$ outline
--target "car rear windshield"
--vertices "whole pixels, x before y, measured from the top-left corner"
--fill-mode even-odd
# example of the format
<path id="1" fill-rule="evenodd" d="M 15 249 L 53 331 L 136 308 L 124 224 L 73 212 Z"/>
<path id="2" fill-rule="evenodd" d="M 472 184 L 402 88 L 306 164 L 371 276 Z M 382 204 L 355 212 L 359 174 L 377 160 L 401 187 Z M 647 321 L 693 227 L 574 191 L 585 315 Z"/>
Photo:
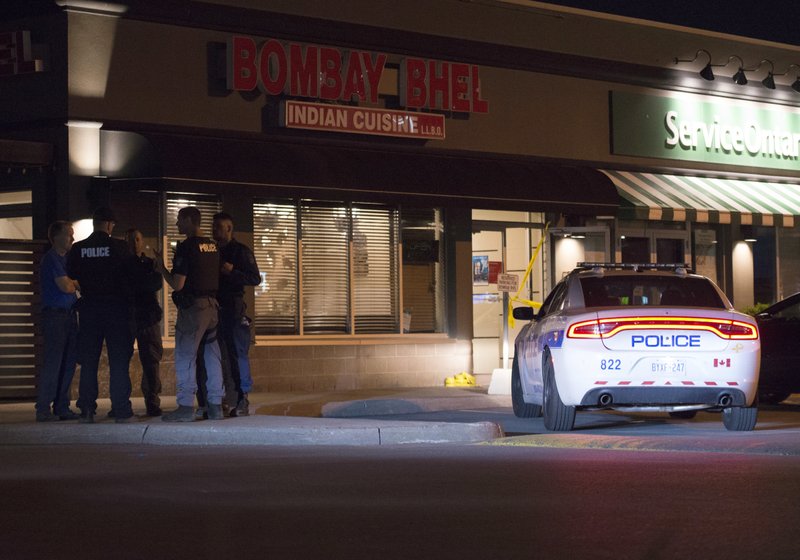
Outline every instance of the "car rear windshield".
<path id="1" fill-rule="evenodd" d="M 580 280 L 586 307 L 623 306 L 681 306 L 726 308 L 715 287 L 707 280 L 702 278 L 686 278 L 667 276 L 612 276 L 587 277 Z"/>

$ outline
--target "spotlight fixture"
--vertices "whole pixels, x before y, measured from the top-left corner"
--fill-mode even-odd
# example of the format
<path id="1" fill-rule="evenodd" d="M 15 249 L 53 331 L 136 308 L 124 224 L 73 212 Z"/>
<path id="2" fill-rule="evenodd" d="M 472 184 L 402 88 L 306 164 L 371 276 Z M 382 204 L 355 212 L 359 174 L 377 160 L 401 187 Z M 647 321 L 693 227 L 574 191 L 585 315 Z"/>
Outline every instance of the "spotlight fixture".
<path id="1" fill-rule="evenodd" d="M 753 68 L 741 69 L 740 67 L 740 71 L 757 71 L 766 64 L 769 64 L 770 68 L 767 77 L 760 81 L 766 88 L 771 89 L 775 89 L 776 87 L 774 79 L 774 64 L 769 59 L 764 59 L 760 61 L 757 67 Z"/>
<path id="2" fill-rule="evenodd" d="M 788 74 L 794 68 L 800 71 L 800 66 L 794 64 L 790 64 L 785 72 L 781 73 L 773 74 L 769 74 L 772 76 L 783 76 Z M 800 93 L 800 72 L 798 72 L 795 81 L 789 86 L 796 92 Z"/>
<path id="3" fill-rule="evenodd" d="M 738 85 L 746 85 L 748 82 L 747 78 L 745 74 L 744 63 L 742 59 L 737 55 L 733 55 L 729 57 L 728 64 L 736 58 L 740 63 L 739 67 L 737 71 L 732 78 L 734 82 Z"/>
<path id="4" fill-rule="evenodd" d="M 715 79 L 712 68 L 711 59 L 711 54 L 707 50 L 703 49 L 699 49 L 696 53 L 694 59 L 681 59 L 677 58 L 677 57 L 673 59 L 675 64 L 683 62 L 694 62 L 698 58 L 701 53 L 703 53 L 708 57 L 708 61 L 701 71 L 699 73 L 702 78 L 708 81 L 712 81 Z"/>

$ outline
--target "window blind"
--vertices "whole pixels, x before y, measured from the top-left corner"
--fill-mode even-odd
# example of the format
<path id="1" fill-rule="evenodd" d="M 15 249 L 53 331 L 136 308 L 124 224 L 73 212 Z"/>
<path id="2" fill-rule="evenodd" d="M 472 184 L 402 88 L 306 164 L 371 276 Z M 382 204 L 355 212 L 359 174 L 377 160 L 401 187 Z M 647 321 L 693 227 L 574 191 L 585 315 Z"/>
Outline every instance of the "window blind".
<path id="1" fill-rule="evenodd" d="M 350 324 L 349 317 L 350 300 L 349 293 L 349 209 L 341 204 L 328 204 L 320 202 L 302 201 L 300 207 L 301 239 L 301 265 L 303 333 L 348 333 Z"/>
<path id="2" fill-rule="evenodd" d="M 258 202 L 253 205 L 254 235 L 254 254 L 258 263 L 262 278 L 261 284 L 255 288 L 255 326 L 257 334 L 299 334 L 299 323 L 297 309 L 298 288 L 297 273 L 298 267 L 297 204 L 290 202 Z"/>

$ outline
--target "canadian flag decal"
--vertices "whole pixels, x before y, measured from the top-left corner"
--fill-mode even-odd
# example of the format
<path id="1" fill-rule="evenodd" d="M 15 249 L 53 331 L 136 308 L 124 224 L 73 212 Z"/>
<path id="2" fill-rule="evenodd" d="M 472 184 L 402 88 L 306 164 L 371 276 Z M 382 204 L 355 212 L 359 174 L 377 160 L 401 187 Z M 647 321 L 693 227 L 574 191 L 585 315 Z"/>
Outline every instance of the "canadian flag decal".
<path id="1" fill-rule="evenodd" d="M 730 358 L 726 358 L 720 359 L 715 358 L 713 364 L 715 368 L 718 367 L 730 367 L 731 363 L 731 362 Z"/>

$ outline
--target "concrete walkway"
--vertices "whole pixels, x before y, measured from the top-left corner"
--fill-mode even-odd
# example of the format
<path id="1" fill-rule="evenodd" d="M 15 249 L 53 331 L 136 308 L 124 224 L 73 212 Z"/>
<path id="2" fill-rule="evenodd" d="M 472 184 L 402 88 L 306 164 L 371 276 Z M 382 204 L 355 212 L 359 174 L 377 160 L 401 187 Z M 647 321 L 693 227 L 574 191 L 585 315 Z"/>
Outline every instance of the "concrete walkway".
<path id="1" fill-rule="evenodd" d="M 504 436 L 501 427 L 496 422 L 480 422 L 470 423 L 379 420 L 352 418 L 358 416 L 376 416 L 468 408 L 475 409 L 510 406 L 510 397 L 490 397 L 480 388 L 423 388 L 419 389 L 373 390 L 320 393 L 254 393 L 250 395 L 251 416 L 214 421 L 200 421 L 189 423 L 165 423 L 159 418 L 141 417 L 138 423 L 118 424 L 105 416 L 111 405 L 109 399 L 99 399 L 95 424 L 81 424 L 76 421 L 35 423 L 33 403 L 0 403 L 0 445 L 105 444 L 202 445 L 359 445 L 363 446 L 428 443 L 469 443 L 487 441 Z M 174 397 L 164 397 L 161 407 L 167 412 L 175 407 Z M 143 399 L 132 399 L 135 412 L 144 412 Z"/>

